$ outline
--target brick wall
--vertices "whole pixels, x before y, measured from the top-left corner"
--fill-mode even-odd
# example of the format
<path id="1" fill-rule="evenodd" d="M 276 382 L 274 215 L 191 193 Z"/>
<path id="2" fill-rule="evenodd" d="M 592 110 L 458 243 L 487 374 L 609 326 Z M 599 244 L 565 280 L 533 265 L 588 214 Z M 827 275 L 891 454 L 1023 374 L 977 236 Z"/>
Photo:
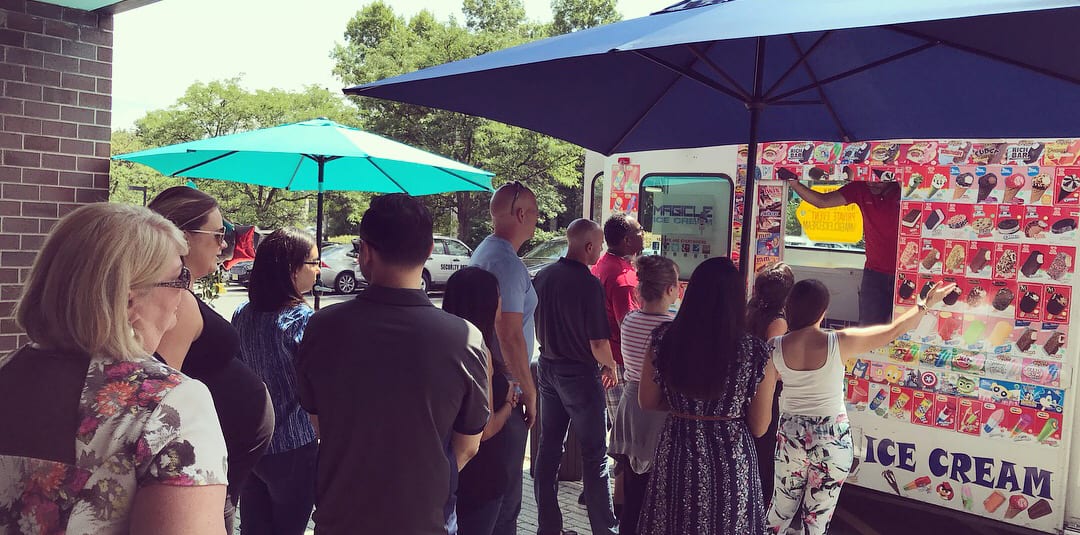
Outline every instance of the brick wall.
<path id="1" fill-rule="evenodd" d="M 61 7 L 28 0 L 4 0 L 0 5 L 0 122 L 0 301 L 0 353 L 28 342 L 14 323 L 13 310 L 29 268 L 46 235 L 57 219 L 82 204 L 108 199 L 112 79 L 112 16 Z"/>

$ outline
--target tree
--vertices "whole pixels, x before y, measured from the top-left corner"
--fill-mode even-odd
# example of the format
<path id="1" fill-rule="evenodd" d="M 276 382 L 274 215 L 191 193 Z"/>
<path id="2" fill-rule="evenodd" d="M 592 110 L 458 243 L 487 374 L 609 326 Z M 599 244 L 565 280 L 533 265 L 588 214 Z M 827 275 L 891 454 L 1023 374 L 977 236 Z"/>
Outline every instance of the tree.
<path id="1" fill-rule="evenodd" d="M 142 205 L 144 201 L 144 194 L 147 201 L 168 187 L 183 184 L 184 180 L 164 176 L 150 168 L 146 166 L 129 162 L 112 160 L 110 164 L 109 201 Z M 132 132 L 125 130 L 113 131 L 111 138 L 111 154 L 115 155 L 138 151 L 150 148 Z"/>
<path id="2" fill-rule="evenodd" d="M 310 86 L 297 93 L 278 89 L 249 91 L 240 86 L 240 77 L 206 83 L 198 82 L 191 85 L 175 104 L 164 110 L 151 111 L 137 121 L 134 136 L 143 147 L 160 146 L 268 127 L 320 117 L 324 117 L 346 124 L 357 125 L 357 111 L 346 100 L 324 89 Z M 199 188 L 216 197 L 227 217 L 238 222 L 272 228 L 288 225 L 302 226 L 311 221 L 309 214 L 315 209 L 306 202 L 314 200 L 314 192 L 291 192 L 281 189 L 234 182 L 195 179 Z M 342 193 L 338 198 L 351 203 L 363 201 L 354 193 Z M 185 182 L 169 179 L 172 185 Z M 348 217 L 349 211 L 339 211 L 344 217 Z M 151 173 L 145 166 L 135 166 Z M 336 226 L 348 226 L 335 221 Z"/>
<path id="3" fill-rule="evenodd" d="M 559 35 L 575 31 L 618 21 L 622 19 L 616 8 L 616 0 L 552 0 L 551 5 L 553 13 L 553 19 L 551 31 L 553 35 Z"/>

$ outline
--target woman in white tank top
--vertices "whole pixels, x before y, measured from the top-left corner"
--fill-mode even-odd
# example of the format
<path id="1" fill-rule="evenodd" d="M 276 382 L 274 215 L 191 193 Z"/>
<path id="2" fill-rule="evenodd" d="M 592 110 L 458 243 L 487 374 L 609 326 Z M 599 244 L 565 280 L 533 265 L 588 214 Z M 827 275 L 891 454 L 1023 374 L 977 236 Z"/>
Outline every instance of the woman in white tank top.
<path id="1" fill-rule="evenodd" d="M 829 291 L 821 282 L 812 279 L 797 282 L 788 297 L 786 313 L 790 333 L 770 340 L 774 348 L 771 361 L 784 385 L 780 400 L 780 421 L 777 434 L 774 491 L 766 519 L 772 533 L 785 533 L 794 516 L 801 511 L 806 534 L 825 534 L 853 458 L 853 450 L 844 402 L 844 376 L 843 355 L 855 356 L 886 345 L 903 333 L 916 327 L 928 308 L 939 302 L 955 285 L 934 288 L 912 308 L 889 324 L 827 332 L 820 327 L 829 304 Z"/>

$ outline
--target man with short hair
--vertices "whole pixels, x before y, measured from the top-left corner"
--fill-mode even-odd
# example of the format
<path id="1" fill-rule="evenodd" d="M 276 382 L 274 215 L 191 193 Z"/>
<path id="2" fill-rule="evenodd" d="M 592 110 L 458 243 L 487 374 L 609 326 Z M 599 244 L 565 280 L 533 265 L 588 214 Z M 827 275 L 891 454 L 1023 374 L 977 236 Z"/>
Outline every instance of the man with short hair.
<path id="1" fill-rule="evenodd" d="M 581 445 L 583 481 L 590 526 L 594 535 L 617 534 L 617 523 L 613 514 L 606 457 L 605 390 L 618 384 L 617 366 L 612 356 L 609 339 L 610 333 L 604 302 L 604 293 L 599 281 L 588 269 L 601 256 L 603 233 L 598 223 L 585 219 L 577 219 L 567 229 L 568 249 L 566 257 L 543 269 L 534 280 L 539 303 L 536 313 L 537 335 L 540 341 L 540 358 L 538 379 L 541 402 L 541 434 L 534 472 L 534 488 L 538 509 L 539 535 L 562 535 L 562 515 L 559 508 L 557 477 L 568 429 L 571 421 Z"/>
<path id="2" fill-rule="evenodd" d="M 324 308 L 312 316 L 297 354 L 297 376 L 301 406 L 316 419 L 321 440 L 318 458 L 315 521 L 317 534 L 388 533 L 447 534 L 456 474 L 477 451 L 488 416 L 486 361 L 481 333 L 473 325 L 432 305 L 420 287 L 423 267 L 433 248 L 431 214 L 419 201 L 402 193 L 375 197 L 360 224 L 360 269 L 370 286 L 353 300 Z"/>
<path id="3" fill-rule="evenodd" d="M 521 506 L 522 471 L 529 428 L 535 424 L 537 409 L 537 395 L 530 368 L 535 336 L 534 315 L 537 299 L 528 270 L 517 254 L 522 245 L 533 237 L 539 213 L 535 194 L 521 182 L 513 181 L 498 188 L 491 198 L 490 209 L 493 225 L 493 233 L 485 238 L 473 252 L 470 265 L 482 268 L 494 274 L 498 280 L 501 298 L 501 313 L 495 323 L 498 347 L 492 348 L 493 358 L 501 359 L 509 373 L 508 379 L 519 383 L 522 390 L 521 403 L 524 408 L 524 415 L 516 408 L 500 432 L 507 435 L 506 441 L 511 461 L 508 467 L 509 489 L 502 499 L 493 535 L 513 535 L 517 533 L 517 521 Z"/>

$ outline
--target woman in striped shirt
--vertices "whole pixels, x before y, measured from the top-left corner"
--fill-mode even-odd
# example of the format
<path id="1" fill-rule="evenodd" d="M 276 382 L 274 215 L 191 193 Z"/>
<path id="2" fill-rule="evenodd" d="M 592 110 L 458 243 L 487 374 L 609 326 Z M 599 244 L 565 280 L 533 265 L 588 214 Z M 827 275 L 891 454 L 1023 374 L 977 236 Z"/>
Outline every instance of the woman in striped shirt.
<path id="1" fill-rule="evenodd" d="M 624 360 L 626 382 L 612 427 L 609 454 L 622 465 L 624 476 L 624 502 L 620 518 L 620 534 L 637 534 L 637 522 L 643 502 L 654 452 L 666 416 L 666 412 L 642 410 L 638 402 L 638 388 L 647 347 L 654 328 L 675 318 L 669 309 L 678 297 L 678 273 L 676 264 L 669 258 L 658 256 L 642 256 L 634 262 L 638 280 L 638 290 L 642 307 L 627 314 L 621 325 L 621 348 Z"/>

